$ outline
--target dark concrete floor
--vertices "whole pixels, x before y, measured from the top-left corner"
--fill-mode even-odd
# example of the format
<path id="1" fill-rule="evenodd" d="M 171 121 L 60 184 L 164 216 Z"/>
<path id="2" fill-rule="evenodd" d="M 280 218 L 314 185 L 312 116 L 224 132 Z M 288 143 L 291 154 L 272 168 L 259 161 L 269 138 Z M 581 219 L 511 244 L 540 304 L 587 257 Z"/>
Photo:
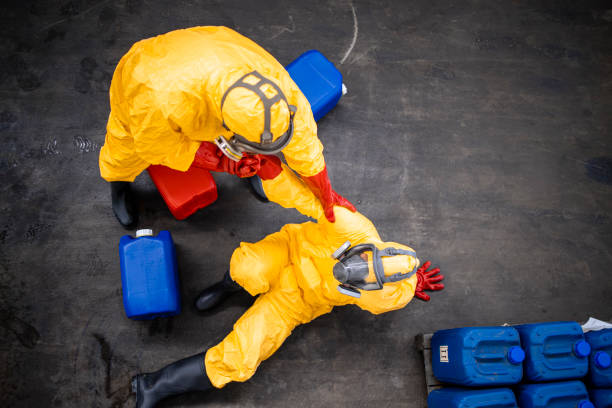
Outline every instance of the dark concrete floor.
<path id="1" fill-rule="evenodd" d="M 609 320 L 612 313 L 612 1 L 598 1 L 331 1 L 283 2 L 113 0 L 109 1 L 4 1 L 0 13 L 0 147 L 0 405 L 4 407 L 132 407 L 128 378 L 217 344 L 250 302 L 240 295 L 216 315 L 199 316 L 189 305 L 198 291 L 219 278 L 239 241 L 254 241 L 290 222 L 304 221 L 296 212 L 254 200 L 244 183 L 231 177 L 218 177 L 220 196 L 215 204 L 181 223 L 173 219 L 146 174 L 138 178 L 143 227 L 171 230 L 178 248 L 184 310 L 180 317 L 152 322 L 134 322 L 123 313 L 117 243 L 124 232 L 110 211 L 108 185 L 99 177 L 97 159 L 109 110 L 108 89 L 114 66 L 135 41 L 171 30 L 196 25 L 227 25 L 254 39 L 285 64 L 307 49 L 318 48 L 342 70 L 349 92 L 318 127 L 334 186 L 375 222 L 384 239 L 408 243 L 424 258 L 434 260 L 445 272 L 447 289 L 426 303 L 415 300 L 403 310 L 376 317 L 352 307 L 341 308 L 297 330 L 271 359 L 263 363 L 253 379 L 208 395 L 196 394 L 172 400 L 162 406 L 309 407 L 423 407 L 425 403 L 422 359 L 412 346 L 415 334 L 458 326 L 568 319 L 582 321 L 590 315 Z"/>

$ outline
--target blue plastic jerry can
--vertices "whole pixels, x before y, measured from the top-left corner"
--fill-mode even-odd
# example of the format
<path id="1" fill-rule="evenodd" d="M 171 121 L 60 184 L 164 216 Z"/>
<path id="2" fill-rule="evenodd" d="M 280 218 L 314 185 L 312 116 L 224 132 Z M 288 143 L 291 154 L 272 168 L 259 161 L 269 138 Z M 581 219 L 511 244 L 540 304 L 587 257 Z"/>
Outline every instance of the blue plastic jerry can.
<path id="1" fill-rule="evenodd" d="M 596 408 L 612 408 L 612 388 L 604 388 L 600 389 L 589 389 L 589 395 L 592 402 Z"/>
<path id="2" fill-rule="evenodd" d="M 515 396 L 511 390 L 507 388 L 480 389 L 476 390 L 462 388 L 450 387 L 431 391 L 427 400 L 427 404 L 429 408 L 518 408 Z"/>
<path id="3" fill-rule="evenodd" d="M 138 230 L 135 238 L 129 235 L 122 236 L 119 243 L 119 249 L 124 308 L 128 317 L 137 320 L 145 320 L 176 315 L 180 313 L 180 300 L 176 256 L 174 245 L 170 232 L 162 231 L 154 237 L 152 230 Z"/>
<path id="4" fill-rule="evenodd" d="M 586 340 L 590 345 L 592 350 L 589 361 L 589 380 L 594 387 L 603 388 L 612 387 L 612 329 L 606 329 L 602 330 L 586 332 L 585 336 Z"/>
<path id="5" fill-rule="evenodd" d="M 310 103 L 315 121 L 317 121 L 329 112 L 338 102 L 346 88 L 343 86 L 342 75 L 330 61 L 318 51 L 311 50 L 304 53 L 286 67 L 288 73 Z"/>
<path id="6" fill-rule="evenodd" d="M 563 382 L 557 382 L 521 385 L 517 388 L 519 406 L 522 408 L 596 408 L 589 399 L 586 387 L 581 381 L 565 381 Z"/>
<path id="7" fill-rule="evenodd" d="M 521 336 L 521 342 L 526 353 L 526 357 L 524 365 L 526 380 L 533 382 L 550 381 L 583 378 L 588 372 L 588 359 L 591 349 L 584 336 L 581 326 L 575 322 L 547 322 L 545 323 L 528 324 L 515 326 Z"/>
<path id="8" fill-rule="evenodd" d="M 515 384 L 521 381 L 522 375 L 522 362 L 525 356 L 520 346 L 519 335 L 513 327 L 470 327 L 436 331 L 431 339 L 432 357 L 432 364 L 434 376 L 440 381 L 465 386 L 486 386 Z"/>

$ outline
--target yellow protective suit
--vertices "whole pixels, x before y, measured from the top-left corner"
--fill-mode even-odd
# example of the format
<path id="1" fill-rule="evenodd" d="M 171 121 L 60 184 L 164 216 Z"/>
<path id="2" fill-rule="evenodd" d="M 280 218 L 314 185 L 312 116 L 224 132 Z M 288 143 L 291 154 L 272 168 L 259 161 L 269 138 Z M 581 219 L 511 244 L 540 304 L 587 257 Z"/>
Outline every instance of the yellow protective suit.
<path id="1" fill-rule="evenodd" d="M 108 122 L 106 140 L 100 152 L 99 163 L 101 175 L 106 181 L 131 181 L 151 164 L 160 164 L 183 172 L 189 168 L 201 141 L 213 141 L 219 134 L 229 138 L 232 133 L 223 128 L 220 108 L 222 96 L 227 88 L 242 76 L 255 70 L 278 85 L 285 95 L 289 104 L 296 106 L 293 139 L 282 151 L 289 166 L 303 176 L 313 176 L 324 169 L 323 147 L 317 136 L 317 129 L 309 103 L 282 65 L 256 43 L 226 27 L 196 27 L 176 31 L 137 42 L 120 61 L 113 76 L 110 92 L 111 111 Z M 262 119 L 244 115 L 244 129 L 255 123 L 261 127 Z"/>
<path id="2" fill-rule="evenodd" d="M 219 344 L 206 352 L 205 361 L 207 375 L 214 386 L 220 388 L 232 381 L 246 381 L 252 376 L 261 362 L 271 356 L 281 345 L 296 326 L 309 322 L 319 316 L 331 311 L 334 306 L 354 304 L 365 310 L 378 314 L 404 307 L 413 297 L 417 281 L 416 274 L 406 280 L 384 285 L 383 289 L 375 291 L 362 291 L 359 299 L 341 294 L 337 289 L 338 283 L 333 276 L 332 270 L 336 261 L 330 255 L 348 239 L 353 245 L 364 243 L 383 244 L 373 224 L 363 215 L 338 206 L 334 208 L 336 219 L 335 223 L 327 222 L 320 203 L 308 188 L 289 170 L 285 168 L 282 177 L 263 181 L 265 192 L 274 196 L 269 198 L 286 207 L 293 207 L 319 221 L 287 225 L 257 243 L 242 243 L 233 253 L 230 264 L 231 278 L 254 296 L 260 295 L 255 302 L 235 324 L 232 332 Z M 407 272 L 419 264 L 419 259 L 408 257 Z"/>

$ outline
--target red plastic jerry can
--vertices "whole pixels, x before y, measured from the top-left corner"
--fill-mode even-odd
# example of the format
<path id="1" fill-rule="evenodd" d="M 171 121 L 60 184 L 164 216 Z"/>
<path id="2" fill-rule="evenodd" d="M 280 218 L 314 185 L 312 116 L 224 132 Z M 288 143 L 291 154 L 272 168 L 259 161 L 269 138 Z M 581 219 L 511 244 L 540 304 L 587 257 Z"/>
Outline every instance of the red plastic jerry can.
<path id="1" fill-rule="evenodd" d="M 198 210 L 207 206 L 216 201 L 217 197 L 217 188 L 213 178 L 209 171 L 193 166 L 189 168 L 186 172 L 177 171 L 161 165 L 152 165 L 147 168 L 150 176 L 174 217 L 179 220 L 183 220 Z"/>

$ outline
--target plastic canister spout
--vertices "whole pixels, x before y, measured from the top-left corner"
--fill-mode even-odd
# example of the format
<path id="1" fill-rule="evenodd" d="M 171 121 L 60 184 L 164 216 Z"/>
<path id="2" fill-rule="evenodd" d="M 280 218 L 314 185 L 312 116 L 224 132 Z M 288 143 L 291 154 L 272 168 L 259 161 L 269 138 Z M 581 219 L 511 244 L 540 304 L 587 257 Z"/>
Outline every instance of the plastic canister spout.
<path id="1" fill-rule="evenodd" d="M 591 402 L 587 400 L 583 400 L 578 403 L 577 408 L 595 408 L 594 404 Z"/>
<path id="2" fill-rule="evenodd" d="M 507 357 L 509 362 L 516 365 L 520 364 L 524 361 L 525 357 L 525 353 L 523 349 L 521 347 L 517 346 L 513 346 L 509 348 Z"/>
<path id="3" fill-rule="evenodd" d="M 612 360 L 611 355 L 604 351 L 599 351 L 595 353 L 594 357 L 594 361 L 596 366 L 601 369 L 605 369 L 609 368 L 612 364 Z"/>
<path id="4" fill-rule="evenodd" d="M 136 231 L 136 236 L 137 238 L 147 236 L 153 236 L 153 230 L 151 229 L 140 229 Z"/>
<path id="5" fill-rule="evenodd" d="M 577 357 L 583 358 L 589 356 L 589 355 L 591 351 L 591 347 L 586 341 L 582 340 L 580 340 L 574 344 L 574 353 L 575 353 Z"/>

